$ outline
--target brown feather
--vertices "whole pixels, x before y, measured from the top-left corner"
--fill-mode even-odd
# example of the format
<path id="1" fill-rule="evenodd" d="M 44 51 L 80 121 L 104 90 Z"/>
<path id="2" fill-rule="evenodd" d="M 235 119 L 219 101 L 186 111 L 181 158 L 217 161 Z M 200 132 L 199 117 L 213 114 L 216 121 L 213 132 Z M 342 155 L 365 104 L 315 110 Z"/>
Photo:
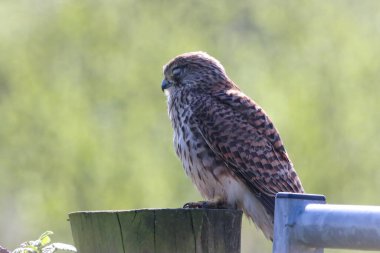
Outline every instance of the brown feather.
<path id="1" fill-rule="evenodd" d="M 191 106 L 197 108 L 191 120 L 194 124 L 198 125 L 198 129 L 204 139 L 209 146 L 243 182 L 247 184 L 252 191 L 264 205 L 269 213 L 274 214 L 274 197 L 277 192 L 303 192 L 304 190 L 283 146 L 278 133 L 269 119 L 262 110 L 252 100 L 248 100 L 241 92 L 235 93 L 235 91 L 227 93 L 207 95 L 202 99 L 196 100 Z M 246 103 L 237 102 L 242 98 L 246 99 Z M 260 124 L 253 124 L 259 120 L 263 122 Z"/>

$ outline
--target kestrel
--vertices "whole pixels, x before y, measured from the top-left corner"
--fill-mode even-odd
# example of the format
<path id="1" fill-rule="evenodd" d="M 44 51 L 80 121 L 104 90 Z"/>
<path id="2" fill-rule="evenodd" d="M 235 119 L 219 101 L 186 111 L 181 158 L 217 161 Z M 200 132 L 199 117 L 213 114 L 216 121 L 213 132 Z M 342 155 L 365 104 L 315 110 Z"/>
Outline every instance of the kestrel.
<path id="1" fill-rule="evenodd" d="M 242 209 L 263 232 L 268 239 L 273 240 L 275 193 L 280 192 L 289 192 L 304 193 L 303 188 L 276 129 L 270 119 L 262 108 L 240 90 L 236 84 L 229 78 L 220 62 L 206 53 L 202 52 L 191 52 L 177 56 L 164 66 L 164 79 L 162 83 L 162 89 L 167 96 L 168 112 L 174 131 L 174 144 L 176 152 L 181 161 L 185 171 L 201 194 L 208 201 L 200 203 L 200 207 L 216 207 L 227 206 Z M 197 205 L 193 203 L 189 207 Z"/>

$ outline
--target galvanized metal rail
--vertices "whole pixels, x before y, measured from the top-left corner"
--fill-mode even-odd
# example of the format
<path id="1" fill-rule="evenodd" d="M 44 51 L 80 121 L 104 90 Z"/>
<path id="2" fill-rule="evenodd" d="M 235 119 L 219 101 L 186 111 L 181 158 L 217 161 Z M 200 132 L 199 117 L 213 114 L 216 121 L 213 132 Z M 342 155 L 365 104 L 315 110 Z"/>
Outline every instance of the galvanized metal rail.
<path id="1" fill-rule="evenodd" d="M 273 253 L 323 253 L 323 248 L 373 250 L 380 250 L 380 206 L 331 205 L 326 203 L 325 197 L 321 195 L 282 193 L 278 193 L 276 197 L 274 239 Z"/>

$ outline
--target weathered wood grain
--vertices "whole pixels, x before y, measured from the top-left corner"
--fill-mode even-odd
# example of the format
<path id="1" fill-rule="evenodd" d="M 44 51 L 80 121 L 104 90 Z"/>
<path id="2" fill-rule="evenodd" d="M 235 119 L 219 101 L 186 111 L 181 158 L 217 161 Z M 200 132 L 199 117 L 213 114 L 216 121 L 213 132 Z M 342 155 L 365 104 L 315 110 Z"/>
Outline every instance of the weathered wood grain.
<path id="1" fill-rule="evenodd" d="M 107 252 L 118 253 L 187 253 L 240 253 L 240 247 L 241 223 L 242 212 L 237 210 L 221 209 L 146 209 L 142 210 L 120 211 L 76 212 L 69 215 L 74 241 L 79 253 L 103 253 Z"/>

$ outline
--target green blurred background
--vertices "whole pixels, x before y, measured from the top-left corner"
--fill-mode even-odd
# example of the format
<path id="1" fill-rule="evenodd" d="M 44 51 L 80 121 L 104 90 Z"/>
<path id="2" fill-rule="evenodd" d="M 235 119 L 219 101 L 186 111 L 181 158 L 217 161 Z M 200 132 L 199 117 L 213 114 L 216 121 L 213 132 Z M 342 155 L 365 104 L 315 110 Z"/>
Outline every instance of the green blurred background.
<path id="1" fill-rule="evenodd" d="M 268 112 L 278 128 L 307 192 L 325 194 L 329 203 L 371 204 L 380 205 L 380 170 L 380 109 L 380 4 L 377 0 L 353 1 L 164 1 L 144 1 L 122 0 L 105 1 L 83 0 L 17 1 L 1 0 L 0 9 L 0 244 L 12 249 L 23 241 L 34 239 L 47 229 L 55 232 L 54 240 L 72 243 L 67 213 L 82 210 L 179 207 L 185 202 L 199 200 L 200 196 L 185 175 L 172 147 L 172 129 L 167 116 L 165 95 L 161 92 L 162 65 L 176 55 L 188 51 L 203 50 L 219 59 L 225 67 L 230 77 Z M 242 252 L 271 252 L 271 245 L 251 223 L 244 219 Z"/>

